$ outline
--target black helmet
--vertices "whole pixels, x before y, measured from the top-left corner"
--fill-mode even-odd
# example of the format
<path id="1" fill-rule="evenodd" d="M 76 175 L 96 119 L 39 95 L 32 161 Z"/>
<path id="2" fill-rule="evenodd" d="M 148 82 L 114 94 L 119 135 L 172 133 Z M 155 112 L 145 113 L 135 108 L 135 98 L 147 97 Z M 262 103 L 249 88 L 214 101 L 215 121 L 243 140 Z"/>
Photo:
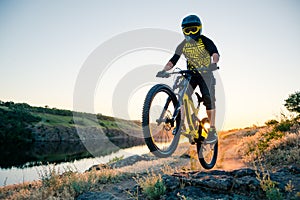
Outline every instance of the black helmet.
<path id="1" fill-rule="evenodd" d="M 201 21 L 199 17 L 195 15 L 188 15 L 190 16 L 186 16 L 183 20 L 181 25 L 183 29 L 184 28 L 188 26 L 198 26 L 202 25 Z"/>
<path id="2" fill-rule="evenodd" d="M 182 30 L 184 34 L 186 40 L 189 41 L 197 41 L 199 38 L 202 32 L 202 25 L 201 21 L 199 17 L 195 15 L 189 15 L 184 18 L 181 25 L 182 26 Z"/>

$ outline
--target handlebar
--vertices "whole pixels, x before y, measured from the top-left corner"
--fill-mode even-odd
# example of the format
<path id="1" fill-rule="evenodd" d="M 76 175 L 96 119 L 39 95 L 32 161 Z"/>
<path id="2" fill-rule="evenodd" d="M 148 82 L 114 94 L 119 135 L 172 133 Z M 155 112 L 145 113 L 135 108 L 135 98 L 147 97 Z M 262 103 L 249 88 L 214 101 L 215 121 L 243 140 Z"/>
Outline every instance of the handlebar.
<path id="1" fill-rule="evenodd" d="M 165 73 L 169 75 L 176 74 L 186 75 L 185 74 L 192 76 L 196 73 L 204 74 L 207 73 L 215 71 L 219 69 L 218 65 L 215 69 L 207 68 L 202 68 L 187 70 L 181 70 L 173 72 L 167 72 Z"/>

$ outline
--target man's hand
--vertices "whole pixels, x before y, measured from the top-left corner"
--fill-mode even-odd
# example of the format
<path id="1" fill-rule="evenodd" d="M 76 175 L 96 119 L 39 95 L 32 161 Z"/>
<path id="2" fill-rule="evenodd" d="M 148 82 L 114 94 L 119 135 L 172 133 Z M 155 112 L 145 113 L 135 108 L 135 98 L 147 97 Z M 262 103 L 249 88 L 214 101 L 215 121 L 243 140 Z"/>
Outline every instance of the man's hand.
<path id="1" fill-rule="evenodd" d="M 212 71 L 218 70 L 219 68 L 216 63 L 211 63 L 208 68 Z"/>
<path id="2" fill-rule="evenodd" d="M 166 78 L 170 77 L 170 74 L 164 70 L 160 71 L 159 71 L 156 76 L 157 77 Z"/>

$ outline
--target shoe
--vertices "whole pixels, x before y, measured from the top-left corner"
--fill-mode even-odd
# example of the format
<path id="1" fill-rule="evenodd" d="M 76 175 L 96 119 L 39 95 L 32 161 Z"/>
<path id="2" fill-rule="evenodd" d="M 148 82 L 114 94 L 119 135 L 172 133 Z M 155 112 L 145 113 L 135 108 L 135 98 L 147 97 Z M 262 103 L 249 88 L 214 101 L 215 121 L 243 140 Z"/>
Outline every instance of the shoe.
<path id="1" fill-rule="evenodd" d="M 217 133 L 215 128 L 210 128 L 208 132 L 208 136 L 204 141 L 205 144 L 214 144 L 216 143 L 218 138 Z"/>

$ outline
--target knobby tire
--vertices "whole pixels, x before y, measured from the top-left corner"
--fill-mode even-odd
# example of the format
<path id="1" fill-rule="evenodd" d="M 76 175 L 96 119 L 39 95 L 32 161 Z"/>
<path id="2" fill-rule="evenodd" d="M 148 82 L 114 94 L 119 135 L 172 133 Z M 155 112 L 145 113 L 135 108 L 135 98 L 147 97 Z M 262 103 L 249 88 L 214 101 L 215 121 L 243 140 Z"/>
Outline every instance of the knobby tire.
<path id="1" fill-rule="evenodd" d="M 170 145 L 167 149 L 162 149 L 158 147 L 154 140 L 150 127 L 150 111 L 152 103 L 155 97 L 158 93 L 163 92 L 170 98 L 170 103 L 172 102 L 174 106 L 174 110 L 175 110 L 177 105 L 178 105 L 178 101 L 176 96 L 170 87 L 164 84 L 157 84 L 150 89 L 145 99 L 143 107 L 142 118 L 142 123 L 143 131 L 145 142 L 151 152 L 156 156 L 164 158 L 169 156 L 173 154 L 176 149 L 179 141 L 180 135 L 180 125 L 181 119 L 180 112 L 178 115 L 176 119 L 176 125 L 175 130 L 176 134 L 174 136 Z"/>

